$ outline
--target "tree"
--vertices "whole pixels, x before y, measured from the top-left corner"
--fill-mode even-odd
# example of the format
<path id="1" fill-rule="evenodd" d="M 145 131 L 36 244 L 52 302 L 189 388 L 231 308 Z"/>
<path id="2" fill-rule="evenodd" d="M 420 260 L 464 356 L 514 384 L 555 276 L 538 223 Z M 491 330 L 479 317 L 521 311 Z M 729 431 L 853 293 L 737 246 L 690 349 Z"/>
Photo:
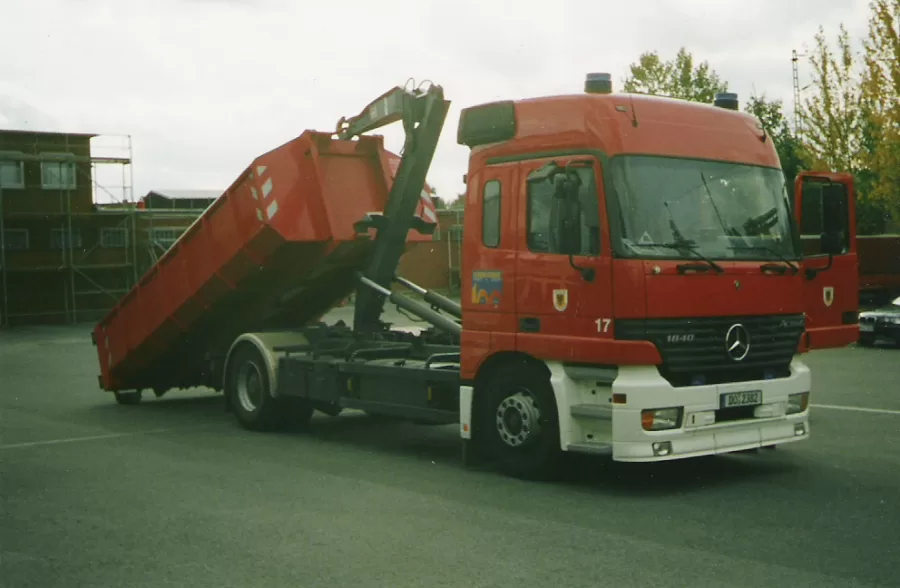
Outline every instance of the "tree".
<path id="1" fill-rule="evenodd" d="M 672 60 L 662 61 L 656 51 L 641 54 L 637 62 L 630 65 L 630 74 L 624 81 L 624 91 L 631 92 L 673 97 L 697 102 L 712 103 L 716 93 L 727 91 L 727 83 L 721 80 L 705 60 L 696 66 L 693 57 L 683 46 Z"/>
<path id="2" fill-rule="evenodd" d="M 815 38 L 815 47 L 809 59 L 813 70 L 812 95 L 801 104 L 801 123 L 804 129 L 803 146 L 809 157 L 808 164 L 814 169 L 851 172 L 855 176 L 857 188 L 857 228 L 860 234 L 883 232 L 890 215 L 900 222 L 900 106 L 900 64 L 900 43 L 897 28 L 900 17 L 900 0 L 873 0 L 870 5 L 871 10 L 869 32 L 861 59 L 854 55 L 846 29 L 841 26 L 837 40 L 837 51 L 832 51 L 821 28 Z"/>
<path id="3" fill-rule="evenodd" d="M 861 119 L 859 104 L 860 94 L 854 71 L 854 58 L 848 33 L 842 24 L 837 40 L 837 57 L 833 52 L 821 27 L 815 37 L 815 47 L 809 58 L 813 71 L 812 96 L 803 101 L 800 114 L 805 146 L 809 153 L 810 163 L 814 168 L 844 171 L 854 171 L 860 169 Z"/>
<path id="4" fill-rule="evenodd" d="M 752 96 L 745 106 L 745 111 L 757 117 L 760 121 L 767 134 L 771 139 L 779 157 L 787 186 L 789 195 L 793 196 L 793 181 L 797 174 L 805 168 L 805 154 L 802 145 L 790 127 L 784 113 L 782 100 L 768 100 L 764 95 L 759 97 Z"/>
<path id="5" fill-rule="evenodd" d="M 862 128 L 862 154 L 865 166 L 872 172 L 867 196 L 874 202 L 882 206 L 900 222 L 900 0 L 875 0 L 870 3 L 871 12 L 867 37 L 863 43 L 863 60 L 865 65 L 862 75 L 860 105 L 864 121 Z"/>

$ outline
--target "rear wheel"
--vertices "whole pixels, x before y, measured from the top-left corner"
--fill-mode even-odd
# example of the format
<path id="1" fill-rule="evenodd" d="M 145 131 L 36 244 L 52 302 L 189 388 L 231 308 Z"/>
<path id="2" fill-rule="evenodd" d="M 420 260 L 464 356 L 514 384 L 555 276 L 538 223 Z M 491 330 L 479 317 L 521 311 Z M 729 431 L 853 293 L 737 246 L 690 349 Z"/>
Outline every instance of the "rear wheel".
<path id="1" fill-rule="evenodd" d="M 263 358 L 257 348 L 245 346 L 236 351 L 230 362 L 226 384 L 226 392 L 229 396 L 232 408 L 239 423 L 247 429 L 256 430 L 267 430 L 287 425 L 288 423 L 305 424 L 310 420 L 314 410 L 310 404 L 303 399 L 291 398 L 272 398 L 269 377 Z"/>
<path id="2" fill-rule="evenodd" d="M 484 391 L 487 395 L 482 407 L 480 434 L 489 455 L 503 472 L 514 477 L 535 480 L 553 479 L 558 475 L 561 462 L 558 421 L 555 398 L 550 382 L 543 370 L 523 361 L 502 366 L 491 377 Z"/>
<path id="3" fill-rule="evenodd" d="M 138 390 L 133 391 L 115 391 L 114 394 L 116 402 L 121 405 L 136 405 L 140 403 L 142 399 L 142 392 Z"/>

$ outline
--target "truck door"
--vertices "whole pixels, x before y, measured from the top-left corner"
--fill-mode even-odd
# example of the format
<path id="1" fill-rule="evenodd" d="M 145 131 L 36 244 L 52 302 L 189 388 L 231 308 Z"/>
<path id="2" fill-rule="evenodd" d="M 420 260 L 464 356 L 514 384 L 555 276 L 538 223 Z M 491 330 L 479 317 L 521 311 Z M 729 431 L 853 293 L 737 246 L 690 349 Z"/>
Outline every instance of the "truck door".
<path id="1" fill-rule="evenodd" d="M 855 220 L 855 195 L 852 175 L 843 173 L 804 172 L 797 176 L 795 183 L 795 213 L 801 235 L 805 276 L 805 308 L 809 347 L 813 349 L 841 347 L 857 341 L 859 336 L 858 318 L 859 286 Z"/>
<path id="2" fill-rule="evenodd" d="M 463 346 L 466 358 L 472 357 L 471 363 L 466 359 L 463 364 L 477 366 L 481 359 L 492 352 L 513 350 L 515 346 L 515 310 L 516 304 L 514 288 L 515 260 L 515 227 L 517 162 L 486 166 L 470 178 L 465 217 L 466 236 L 464 242 L 466 265 L 462 280 L 465 294 L 462 300 L 464 323 Z"/>
<path id="3" fill-rule="evenodd" d="M 515 286 L 518 322 L 517 349 L 544 358 L 568 359 L 578 361 L 577 356 L 589 354 L 584 338 L 611 337 L 610 319 L 612 308 L 611 279 L 611 260 L 605 222 L 602 171 L 597 159 L 583 155 L 530 160 L 520 163 L 518 190 L 516 272 Z M 570 199 L 569 219 L 570 245 L 575 244 L 575 253 L 570 257 L 564 250 L 559 219 L 562 212 L 555 182 L 559 173 L 571 179 L 569 186 L 577 190 L 577 205 Z"/>

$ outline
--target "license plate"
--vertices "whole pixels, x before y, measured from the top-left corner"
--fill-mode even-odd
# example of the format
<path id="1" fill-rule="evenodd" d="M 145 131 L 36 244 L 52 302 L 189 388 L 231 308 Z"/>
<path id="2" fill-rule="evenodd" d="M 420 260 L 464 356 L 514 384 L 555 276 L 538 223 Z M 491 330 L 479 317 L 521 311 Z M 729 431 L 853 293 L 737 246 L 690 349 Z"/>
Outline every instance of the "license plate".
<path id="1" fill-rule="evenodd" d="M 720 395 L 720 408 L 726 408 L 748 406 L 752 406 L 762 404 L 762 391 L 759 390 L 755 391 L 748 391 L 727 393 Z"/>
<path id="2" fill-rule="evenodd" d="M 859 323 L 859 328 L 861 332 L 873 332 L 874 330 L 874 325 L 870 323 Z"/>

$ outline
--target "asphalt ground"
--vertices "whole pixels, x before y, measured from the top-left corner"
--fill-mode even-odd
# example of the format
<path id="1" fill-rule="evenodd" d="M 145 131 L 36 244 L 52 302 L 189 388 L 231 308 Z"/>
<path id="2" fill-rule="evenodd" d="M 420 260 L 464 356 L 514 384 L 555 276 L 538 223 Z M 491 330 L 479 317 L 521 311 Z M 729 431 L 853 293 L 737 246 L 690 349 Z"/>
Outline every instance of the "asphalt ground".
<path id="1" fill-rule="evenodd" d="M 310 429 L 263 435 L 244 431 L 223 410 L 221 397 L 202 390 L 178 392 L 131 407 L 119 406 L 96 386 L 97 365 L 87 326 L 20 329 L 0 333 L 0 587 L 290 587 L 673 586 L 900 586 L 900 350 L 851 348 L 811 353 L 806 359 L 814 371 L 812 439 L 772 451 L 646 466 L 611 463 L 608 459 L 580 457 L 572 461 L 563 481 L 551 484 L 521 482 L 485 469 L 463 469 L 456 428 L 382 423 L 358 413 L 333 418 L 317 414 Z"/>

